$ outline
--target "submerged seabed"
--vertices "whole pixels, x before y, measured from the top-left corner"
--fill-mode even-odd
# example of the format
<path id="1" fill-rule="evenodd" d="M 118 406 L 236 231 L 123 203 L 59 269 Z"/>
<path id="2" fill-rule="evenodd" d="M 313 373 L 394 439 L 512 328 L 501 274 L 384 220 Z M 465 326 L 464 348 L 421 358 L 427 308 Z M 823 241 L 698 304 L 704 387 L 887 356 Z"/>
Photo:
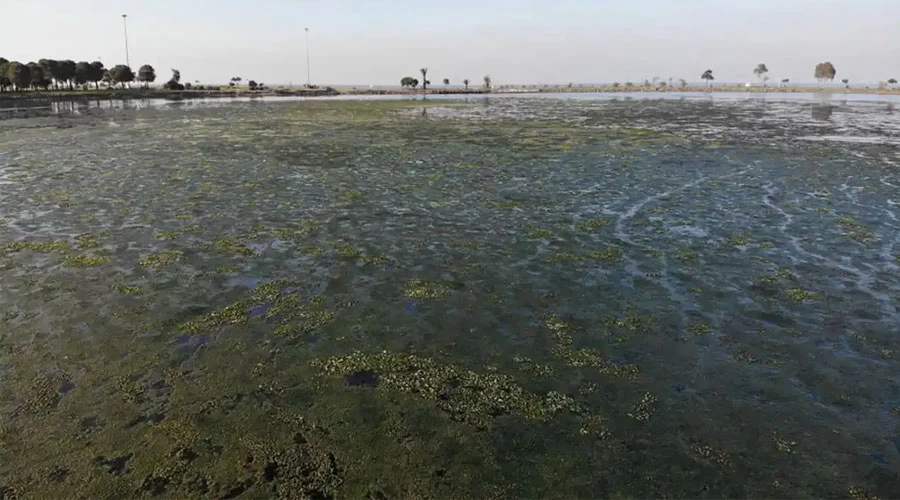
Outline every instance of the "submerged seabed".
<path id="1" fill-rule="evenodd" d="M 29 498 L 182 497 L 552 497 L 895 496 L 900 489 L 900 315 L 900 114 L 889 102 L 579 99 L 500 98 L 470 101 L 249 103 L 124 107 L 0 121 L 0 496 Z"/>

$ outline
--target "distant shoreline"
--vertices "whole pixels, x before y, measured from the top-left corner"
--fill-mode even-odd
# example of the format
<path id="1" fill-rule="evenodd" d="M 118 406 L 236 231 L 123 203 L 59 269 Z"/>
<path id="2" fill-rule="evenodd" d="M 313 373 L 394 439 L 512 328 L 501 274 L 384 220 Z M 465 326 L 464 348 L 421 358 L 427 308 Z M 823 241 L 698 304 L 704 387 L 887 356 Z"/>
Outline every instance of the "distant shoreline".
<path id="1" fill-rule="evenodd" d="M 177 91 L 161 89 L 109 89 L 95 90 L 6 92 L 0 93 L 0 103 L 7 101 L 71 101 L 151 99 L 185 100 L 194 99 L 284 97 L 322 97 L 348 95 L 361 96 L 396 95 L 400 96 L 447 95 L 483 95 L 487 94 L 506 95 L 532 94 L 585 93 L 661 93 L 778 93 L 839 94 L 900 95 L 900 88 L 890 89 L 852 89 L 828 87 L 759 87 L 731 86 L 695 87 L 598 86 L 594 87 L 544 87 L 540 88 L 508 87 L 487 91 L 481 88 L 463 89 L 436 89 L 420 90 L 398 89 L 335 89 L 330 87 L 318 88 L 282 88 L 260 91 L 238 90 L 191 90 Z"/>

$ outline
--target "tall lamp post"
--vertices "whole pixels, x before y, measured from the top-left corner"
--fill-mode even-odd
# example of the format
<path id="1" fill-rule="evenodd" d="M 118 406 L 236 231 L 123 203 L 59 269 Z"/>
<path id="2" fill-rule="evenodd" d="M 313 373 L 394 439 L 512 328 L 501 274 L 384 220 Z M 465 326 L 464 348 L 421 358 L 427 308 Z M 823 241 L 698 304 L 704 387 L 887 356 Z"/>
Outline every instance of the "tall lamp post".
<path id="1" fill-rule="evenodd" d="M 130 68 L 130 61 L 128 44 L 127 23 L 127 14 L 122 14 L 124 30 L 125 51 L 126 53 L 126 65 Z"/>
<path id="2" fill-rule="evenodd" d="M 306 34 L 307 69 L 307 87 L 311 87 L 310 66 L 310 59 L 309 36 L 309 28 L 305 28 Z"/>

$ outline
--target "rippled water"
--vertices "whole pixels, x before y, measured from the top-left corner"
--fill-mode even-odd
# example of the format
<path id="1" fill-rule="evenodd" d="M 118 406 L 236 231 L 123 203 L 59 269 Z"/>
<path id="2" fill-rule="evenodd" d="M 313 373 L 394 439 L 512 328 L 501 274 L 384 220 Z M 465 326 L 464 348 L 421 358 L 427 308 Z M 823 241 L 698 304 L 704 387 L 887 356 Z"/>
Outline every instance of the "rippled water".
<path id="1" fill-rule="evenodd" d="M 6 113 L 0 123 L 0 467 L 0 488 L 6 496 L 88 498 L 145 495 L 172 497 L 552 497 L 893 496 L 900 490 L 900 314 L 900 115 L 891 101 L 757 96 L 642 98 L 579 95 L 424 101 L 272 101 L 76 106 Z"/>

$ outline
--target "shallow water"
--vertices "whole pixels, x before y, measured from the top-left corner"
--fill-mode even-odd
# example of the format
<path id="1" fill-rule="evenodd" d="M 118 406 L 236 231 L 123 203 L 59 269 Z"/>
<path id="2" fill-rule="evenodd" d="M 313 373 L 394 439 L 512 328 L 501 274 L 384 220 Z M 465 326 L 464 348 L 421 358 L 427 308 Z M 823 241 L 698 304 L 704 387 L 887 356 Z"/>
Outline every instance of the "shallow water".
<path id="1" fill-rule="evenodd" d="M 556 497 L 891 496 L 900 490 L 900 354 L 898 302 L 900 298 L 900 115 L 889 100 L 696 95 L 659 99 L 640 96 L 505 97 L 469 99 L 146 103 L 64 107 L 0 119 L 0 301 L 0 491 L 26 497 L 158 495 L 168 497 Z"/>

